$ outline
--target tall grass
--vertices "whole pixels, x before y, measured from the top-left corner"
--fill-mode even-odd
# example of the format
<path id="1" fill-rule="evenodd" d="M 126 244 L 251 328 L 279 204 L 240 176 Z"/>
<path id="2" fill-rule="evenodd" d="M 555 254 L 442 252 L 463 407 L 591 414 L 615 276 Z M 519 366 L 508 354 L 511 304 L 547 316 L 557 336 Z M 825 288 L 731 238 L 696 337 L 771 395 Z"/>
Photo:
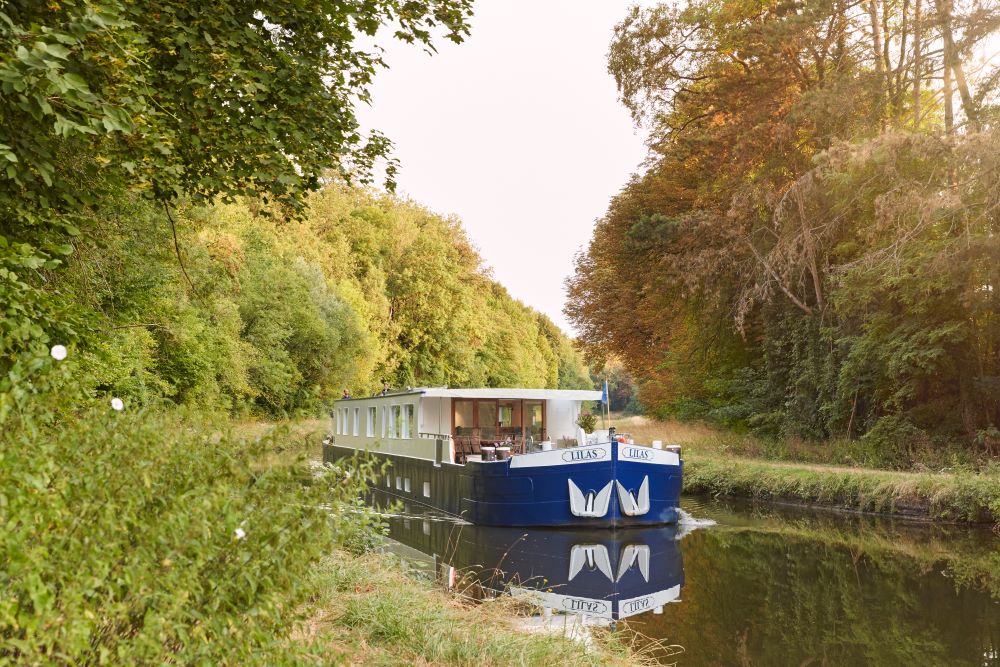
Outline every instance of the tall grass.
<path id="1" fill-rule="evenodd" d="M 831 443 L 827 445 L 797 441 L 768 441 L 699 424 L 654 420 L 640 416 L 614 419 L 616 429 L 630 433 L 637 442 L 646 443 L 656 440 L 683 445 L 685 458 L 684 492 L 783 501 L 828 506 L 857 511 L 892 514 L 949 521 L 1000 523 L 1000 472 L 995 465 L 949 467 L 932 472 L 922 466 L 904 471 L 858 466 L 847 453 L 862 451 L 865 443 Z"/>
<path id="2" fill-rule="evenodd" d="M 676 420 L 658 420 L 640 416 L 617 416 L 612 421 L 618 430 L 628 432 L 639 442 L 647 443 L 657 439 L 684 445 L 689 451 L 699 454 L 727 455 L 770 460 L 883 469 L 922 471 L 951 471 L 984 472 L 1000 474 L 1000 461 L 951 442 L 924 442 L 918 445 L 887 442 L 870 437 L 857 439 L 834 438 L 821 441 L 813 441 L 792 437 L 763 437 L 715 428 L 704 424 L 683 422 Z"/>
<path id="3" fill-rule="evenodd" d="M 588 647 L 572 638 L 550 634 L 530 634 L 516 628 L 514 619 L 525 610 L 518 601 L 504 596 L 478 605 L 435 588 L 428 582 L 415 580 L 391 564 L 390 556 L 381 553 L 354 557 L 336 551 L 317 567 L 311 586 L 318 592 L 310 604 L 309 639 L 334 648 L 333 652 L 349 659 L 352 664 L 378 665 L 427 664 L 470 665 L 545 665 L 622 665 L 635 666 L 656 663 L 651 653 L 641 653 L 621 643 L 620 635 L 598 629 L 600 636 Z"/>

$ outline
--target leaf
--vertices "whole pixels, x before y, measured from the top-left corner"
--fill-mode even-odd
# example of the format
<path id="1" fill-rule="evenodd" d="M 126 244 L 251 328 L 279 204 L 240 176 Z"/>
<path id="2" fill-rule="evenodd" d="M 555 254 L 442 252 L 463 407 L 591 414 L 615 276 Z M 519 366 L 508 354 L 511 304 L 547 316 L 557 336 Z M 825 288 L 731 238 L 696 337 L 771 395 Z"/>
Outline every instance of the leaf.
<path id="1" fill-rule="evenodd" d="M 41 44 L 44 51 L 57 58 L 62 59 L 66 59 L 71 54 L 71 50 L 62 44 L 46 43 Z"/>

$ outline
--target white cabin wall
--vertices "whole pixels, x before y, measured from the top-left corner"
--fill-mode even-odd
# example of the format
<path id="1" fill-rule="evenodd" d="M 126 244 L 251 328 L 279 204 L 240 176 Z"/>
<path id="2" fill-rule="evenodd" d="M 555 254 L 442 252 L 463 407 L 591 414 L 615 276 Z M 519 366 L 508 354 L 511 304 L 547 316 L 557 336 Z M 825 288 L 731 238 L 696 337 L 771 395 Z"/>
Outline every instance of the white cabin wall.
<path id="1" fill-rule="evenodd" d="M 446 435 L 451 435 L 451 398 L 433 397 L 431 398 L 423 398 L 420 403 L 419 426 L 419 432 Z"/>
<path id="2" fill-rule="evenodd" d="M 421 415 L 420 408 L 421 398 L 419 394 L 403 394 L 399 395 L 335 401 L 334 410 L 347 410 L 349 419 L 346 425 L 341 422 L 338 434 L 335 429 L 334 441 L 335 445 L 361 450 L 368 450 L 433 460 L 436 452 L 436 445 L 433 439 L 419 438 L 417 434 L 426 430 L 420 425 Z M 387 425 L 391 406 L 412 405 L 415 412 L 417 431 L 410 434 L 410 438 L 389 438 L 387 427 L 383 437 L 383 424 Z M 366 417 L 368 408 L 373 406 L 377 408 L 374 436 L 368 437 L 366 433 Z M 360 419 L 356 437 L 354 433 L 354 422 L 355 408 L 357 408 Z M 334 418 L 334 426 L 336 430 L 337 422 Z"/>
<path id="3" fill-rule="evenodd" d="M 549 399 L 546 403 L 547 428 L 549 439 L 556 442 L 562 439 L 575 439 L 577 431 L 576 421 L 579 417 L 581 404 L 579 401 L 563 400 L 555 400 Z"/>

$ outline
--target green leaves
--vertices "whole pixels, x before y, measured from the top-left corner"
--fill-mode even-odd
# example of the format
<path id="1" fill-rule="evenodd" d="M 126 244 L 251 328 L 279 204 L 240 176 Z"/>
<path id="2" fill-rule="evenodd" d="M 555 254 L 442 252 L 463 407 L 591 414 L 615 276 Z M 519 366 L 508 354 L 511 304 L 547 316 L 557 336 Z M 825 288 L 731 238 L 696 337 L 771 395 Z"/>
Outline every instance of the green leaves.
<path id="1" fill-rule="evenodd" d="M 303 460 L 271 465 L 263 460 L 289 448 L 293 435 L 279 431 L 256 441 L 237 438 L 226 423 L 188 413 L 112 412 L 103 401 L 79 410 L 56 427 L 39 430 L 8 426 L 0 434 L 0 589 L 0 663 L 52 663 L 54 654 L 64 664 L 299 664 L 310 659 L 312 646 L 294 638 L 312 567 L 335 545 L 362 544 L 373 527 L 373 518 L 355 505 L 355 499 L 377 472 L 372 463 L 359 460 L 334 468 L 308 471 Z M 40 412 L 46 404 L 78 399 L 54 393 L 34 406 Z"/>
<path id="2" fill-rule="evenodd" d="M 305 196 L 332 172 L 370 183 L 377 160 L 387 156 L 390 144 L 376 134 L 370 142 L 359 133 L 353 105 L 367 98 L 367 87 L 381 62 L 354 41 L 357 30 L 373 34 L 382 23 L 400 21 L 400 35 L 427 45 L 435 32 L 457 40 L 467 33 L 472 0 L 379 0 L 347 3 L 331 0 L 308 4 L 277 2 L 250 5 L 236 0 L 202 4 L 176 0 L 150 5 L 123 0 L 5 3 L 0 14 L 0 207 L 3 235 L 15 243 L 0 245 L 0 265 L 8 279 L 0 285 L 0 376 L 0 395 L 13 381 L 7 372 L 29 345 L 43 346 L 50 334 L 72 343 L 78 329 L 64 295 L 42 287 L 72 247 L 66 241 L 106 213 L 103 208 L 127 191 L 170 204 L 182 199 L 198 202 L 261 195 L 292 213 L 302 210 Z M 25 329 L 22 317 L 41 324 Z"/>

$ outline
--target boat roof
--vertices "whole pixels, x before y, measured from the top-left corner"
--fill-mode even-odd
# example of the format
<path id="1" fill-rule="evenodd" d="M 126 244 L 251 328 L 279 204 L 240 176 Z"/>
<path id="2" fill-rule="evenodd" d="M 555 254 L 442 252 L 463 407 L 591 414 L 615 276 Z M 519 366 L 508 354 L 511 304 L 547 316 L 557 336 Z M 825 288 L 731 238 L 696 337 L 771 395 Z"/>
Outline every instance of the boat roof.
<path id="1" fill-rule="evenodd" d="M 603 392 L 595 390 L 576 390 L 513 388 L 459 388 L 437 387 L 417 387 L 412 389 L 391 391 L 384 396 L 378 395 L 372 397 L 358 396 L 347 400 L 390 397 L 411 394 L 418 394 L 428 398 L 509 399 L 542 400 L 599 401 Z"/>
<path id="2" fill-rule="evenodd" d="M 425 397 L 442 397 L 492 399 L 564 400 L 583 401 L 596 401 L 602 398 L 602 391 L 590 390 L 529 389 L 525 388 L 422 388 L 417 390 L 422 392 Z"/>

